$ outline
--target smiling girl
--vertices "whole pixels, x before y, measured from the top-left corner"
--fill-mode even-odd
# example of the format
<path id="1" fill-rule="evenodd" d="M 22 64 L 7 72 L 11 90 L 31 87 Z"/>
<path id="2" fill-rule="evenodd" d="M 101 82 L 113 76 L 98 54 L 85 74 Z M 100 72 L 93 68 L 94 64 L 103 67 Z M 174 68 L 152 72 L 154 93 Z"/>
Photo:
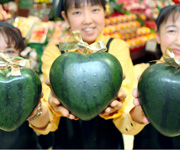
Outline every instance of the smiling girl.
<path id="1" fill-rule="evenodd" d="M 160 47 L 159 51 L 161 51 L 161 55 L 165 53 L 166 49 L 171 49 L 175 56 L 175 58 L 180 60 L 180 5 L 172 5 L 165 7 L 160 11 L 159 15 L 156 20 L 157 28 L 157 41 L 159 45 L 160 43 Z M 142 149 L 179 149 L 180 147 L 179 140 L 180 142 L 180 136 L 176 137 L 167 137 L 162 135 L 157 131 L 154 128 L 151 124 L 147 125 L 142 132 L 136 136 L 135 141 L 135 147 L 133 148 Z M 136 78 L 148 67 L 151 65 L 148 63 L 146 64 L 139 64 L 135 66 L 134 67 Z M 134 103 L 136 106 L 132 111 L 135 115 L 136 107 L 140 107 L 138 98 L 138 94 L 137 89 L 135 89 L 133 93 L 133 94 L 135 98 Z M 143 123 L 148 123 L 146 116 L 142 116 L 143 120 L 142 118 L 141 120 L 133 119 L 136 121 L 142 124 L 142 120 L 145 122 Z M 159 59 L 163 61 L 163 57 Z M 137 87 L 138 82 L 137 84 L 136 82 L 136 87 Z M 143 114 L 142 111 L 141 114 Z"/>
<path id="2" fill-rule="evenodd" d="M 122 137 L 120 131 L 125 134 L 137 134 L 144 126 L 132 121 L 131 117 L 129 112 L 134 105 L 131 99 L 133 87 L 134 78 L 132 61 L 130 57 L 130 53 L 129 48 L 127 43 L 122 40 L 118 39 L 113 39 L 108 36 L 104 36 L 103 33 L 105 14 L 105 0 L 60 0 L 59 3 L 57 12 L 59 17 L 61 15 L 68 24 L 71 31 L 79 30 L 83 41 L 89 44 L 99 41 L 104 41 L 107 47 L 107 52 L 113 55 L 118 59 L 122 66 L 124 73 L 127 77 L 123 80 L 122 87 L 117 94 L 117 98 L 114 99 L 111 103 L 100 115 L 89 121 L 84 121 L 79 119 L 68 111 L 66 108 L 62 106 L 58 99 L 54 96 L 49 87 L 50 85 L 48 80 L 50 68 L 55 59 L 59 56 L 65 51 L 59 50 L 58 46 L 54 45 L 48 45 L 43 54 L 42 59 L 43 64 L 42 67 L 42 71 L 47 85 L 44 84 L 43 89 L 44 96 L 42 102 L 45 111 L 48 107 L 48 114 L 44 115 L 43 114 L 35 120 L 30 122 L 32 128 L 33 128 L 38 132 L 43 134 L 47 134 L 51 131 L 55 131 L 55 143 L 53 148 L 60 148 L 64 149 L 69 148 L 76 148 L 81 149 L 88 148 L 99 149 L 97 148 L 106 149 L 112 149 L 123 148 Z M 114 120 L 116 127 L 114 126 L 113 121 Z M 124 103 L 121 102 L 125 99 Z"/>

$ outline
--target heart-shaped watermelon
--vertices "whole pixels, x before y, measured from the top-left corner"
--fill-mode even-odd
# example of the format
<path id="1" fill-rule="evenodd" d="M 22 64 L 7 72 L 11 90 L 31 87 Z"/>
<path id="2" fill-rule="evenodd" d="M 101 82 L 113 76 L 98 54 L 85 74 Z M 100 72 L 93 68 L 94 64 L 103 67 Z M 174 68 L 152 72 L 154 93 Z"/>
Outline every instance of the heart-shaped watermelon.
<path id="1" fill-rule="evenodd" d="M 162 134 L 166 136 L 172 137 L 180 135 L 180 107 L 179 109 L 180 103 L 180 70 L 173 67 L 167 64 L 159 63 L 160 64 L 155 64 L 147 68 L 143 73 L 140 78 L 138 85 L 138 90 L 140 103 L 145 114 L 149 120 L 152 125 Z"/>
<path id="2" fill-rule="evenodd" d="M 41 88 L 41 82 L 38 75 L 33 71 L 27 68 L 23 68 L 19 71 L 21 71 L 21 75 L 19 76 L 8 76 L 9 72 L 5 69 L 4 71 L 2 68 L 0 75 L 0 125 L 0 129 L 6 131 L 12 131 L 16 129 L 26 121 L 26 120 L 32 112 L 37 105 L 40 99 L 42 86 Z"/>
<path id="3" fill-rule="evenodd" d="M 87 55 L 82 54 L 74 52 L 69 52 L 61 55 L 55 60 L 51 67 L 50 72 L 50 82 L 53 90 L 55 94 L 62 104 L 73 114 L 79 118 L 83 120 L 89 120 L 95 117 L 105 109 L 115 97 L 120 88 L 122 82 L 123 74 L 121 65 L 117 59 L 112 55 L 108 53 L 104 52 L 98 52 Z"/>

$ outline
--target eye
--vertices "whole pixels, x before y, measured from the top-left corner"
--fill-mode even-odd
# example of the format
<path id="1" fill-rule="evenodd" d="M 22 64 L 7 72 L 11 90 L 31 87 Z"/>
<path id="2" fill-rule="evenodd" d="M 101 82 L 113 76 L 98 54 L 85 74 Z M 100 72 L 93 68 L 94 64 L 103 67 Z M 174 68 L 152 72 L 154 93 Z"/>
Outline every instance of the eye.
<path id="1" fill-rule="evenodd" d="M 72 12 L 73 15 L 77 15 L 81 14 L 81 11 L 78 9 L 74 9 Z"/>
<path id="2" fill-rule="evenodd" d="M 167 31 L 170 33 L 175 33 L 177 31 L 175 29 L 171 29 Z"/>
<path id="3" fill-rule="evenodd" d="M 93 12 L 97 12 L 101 10 L 96 8 L 92 10 Z"/>
<path id="4" fill-rule="evenodd" d="M 101 11 L 102 9 L 103 8 L 99 5 L 92 5 L 91 8 L 92 12 L 96 13 Z"/>
<path id="5" fill-rule="evenodd" d="M 13 50 L 6 50 L 7 55 L 8 54 L 12 54 L 17 53 Z"/>

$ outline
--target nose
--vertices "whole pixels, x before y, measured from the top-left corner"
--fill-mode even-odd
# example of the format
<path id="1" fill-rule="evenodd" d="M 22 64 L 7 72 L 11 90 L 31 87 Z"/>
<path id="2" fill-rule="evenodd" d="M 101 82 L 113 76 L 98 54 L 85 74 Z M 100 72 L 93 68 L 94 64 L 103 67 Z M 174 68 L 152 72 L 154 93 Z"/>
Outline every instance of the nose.
<path id="1" fill-rule="evenodd" d="M 84 16 L 84 18 L 83 23 L 86 24 L 91 24 L 92 22 L 92 18 L 91 13 L 88 9 L 88 11 L 85 11 Z"/>

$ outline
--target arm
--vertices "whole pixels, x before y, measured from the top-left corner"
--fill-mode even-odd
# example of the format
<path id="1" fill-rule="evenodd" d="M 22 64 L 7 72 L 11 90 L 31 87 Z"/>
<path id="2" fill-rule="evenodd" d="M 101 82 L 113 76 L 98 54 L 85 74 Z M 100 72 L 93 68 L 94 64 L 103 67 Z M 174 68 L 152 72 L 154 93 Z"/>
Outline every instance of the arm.
<path id="1" fill-rule="evenodd" d="M 30 121 L 30 127 L 31 127 L 36 131 L 42 134 L 48 134 L 49 132 L 57 130 L 59 123 L 60 117 L 62 116 L 66 117 L 70 119 L 76 119 L 74 120 L 78 119 L 73 115 L 64 107 L 63 107 L 59 101 L 53 93 L 51 89 L 50 83 L 49 80 L 49 74 L 51 66 L 54 61 L 60 54 L 60 52 L 58 48 L 54 45 L 50 46 L 48 46 L 44 52 L 42 58 L 43 65 L 42 66 L 42 70 L 44 78 L 43 86 L 42 90 L 44 94 L 42 100 L 41 98 L 42 108 L 42 114 L 36 119 L 32 121 Z M 36 112 L 36 110 L 33 111 Z"/>
<path id="2" fill-rule="evenodd" d="M 135 106 L 131 109 L 130 113 L 133 121 L 135 121 L 140 124 L 148 124 L 149 122 L 144 113 L 145 112 L 143 112 L 138 99 L 138 94 L 137 87 L 139 79 L 140 76 L 147 67 L 149 67 L 149 64 L 142 63 L 134 66 L 134 71 L 136 79 L 135 87 L 133 91 L 133 100 L 134 98 L 133 102 Z"/>
<path id="3" fill-rule="evenodd" d="M 132 120 L 133 120 L 138 123 L 141 124 L 148 124 L 149 122 L 149 121 L 145 115 L 140 105 L 138 98 L 138 92 L 136 88 L 135 88 L 133 92 L 133 95 L 135 99 L 134 100 L 134 104 L 135 106 L 130 112 Z"/>
<path id="4" fill-rule="evenodd" d="M 42 84 L 42 91 L 44 94 L 42 98 L 41 99 L 42 110 L 42 114 L 36 119 L 32 121 L 30 121 L 30 127 L 31 127 L 38 132 L 42 134 L 47 134 L 51 131 L 55 131 L 58 127 L 60 116 L 59 114 L 54 113 L 54 111 L 51 106 L 50 106 L 48 102 L 51 91 L 48 85 L 45 84 L 45 79 L 48 78 L 49 74 L 49 72 L 51 65 L 56 58 L 61 54 L 56 46 L 48 46 L 43 53 L 42 59 L 43 65 L 42 64 L 42 69 L 44 80 Z M 36 111 L 35 109 L 33 113 L 37 112 Z M 29 119 L 31 117 L 30 115 Z"/>
<path id="5" fill-rule="evenodd" d="M 125 42 L 120 40 L 114 39 L 111 43 L 110 47 L 109 48 L 109 53 L 113 55 L 118 59 L 121 64 L 123 71 L 123 72 L 126 76 L 122 83 L 121 89 L 124 89 L 118 92 L 118 95 L 127 95 L 123 97 L 119 97 L 121 104 L 123 103 L 122 108 L 117 111 L 117 112 L 112 115 L 112 114 L 108 116 L 100 116 L 106 119 L 111 119 L 119 117 L 123 112 L 124 114 L 125 108 L 127 113 L 128 112 L 129 114 L 130 109 L 133 107 L 133 102 L 129 102 L 132 103 L 131 105 L 129 104 L 128 104 L 132 95 L 133 88 L 134 76 L 133 65 L 131 60 L 128 46 Z"/>
<path id="6" fill-rule="evenodd" d="M 146 119 L 139 104 L 137 100 L 138 94 L 137 95 L 137 90 L 134 90 L 133 95 L 131 95 L 131 99 L 130 102 L 131 108 L 129 109 L 129 113 L 124 113 L 121 117 L 114 119 L 114 122 L 116 126 L 122 133 L 127 134 L 135 135 L 139 133 L 144 127 L 144 126 L 148 124 L 148 120 L 146 120 Z M 142 63 L 134 66 L 134 74 L 135 78 L 134 83 L 134 88 L 136 88 L 138 83 L 138 77 L 149 65 L 150 64 L 146 64 Z M 134 96 L 135 97 L 135 101 L 134 98 Z M 134 99 L 134 103 L 133 102 Z"/>
<path id="7" fill-rule="evenodd" d="M 32 126 L 38 128 L 36 129 L 41 129 L 46 128 L 46 127 L 48 124 L 50 120 L 50 115 L 49 117 L 48 108 L 47 110 L 46 106 L 42 105 L 41 100 L 33 112 L 29 117 L 28 120 L 31 125 Z M 41 112 L 39 110 L 39 113 L 41 113 L 40 116 L 37 117 L 39 118 L 36 118 L 37 114 L 37 109 L 38 109 L 41 108 Z"/>
<path id="8" fill-rule="evenodd" d="M 116 49 L 116 51 L 111 52 L 117 57 L 121 64 L 123 69 L 123 71 L 126 75 L 126 79 L 123 82 L 122 86 L 126 92 L 127 94 L 127 96 L 124 102 L 123 101 L 123 106 L 119 111 L 117 116 L 115 117 L 114 117 L 113 121 L 115 125 L 119 130 L 120 132 L 124 134 L 135 135 L 141 131 L 144 128 L 145 124 L 140 124 L 132 120 L 130 112 L 134 108 L 132 92 L 133 92 L 134 87 L 136 87 L 137 83 L 137 78 L 135 77 L 134 70 L 131 58 L 130 57 L 130 52 L 128 46 L 125 42 L 122 41 L 120 44 L 120 42 L 113 45 L 117 45 L 111 49 Z M 119 49 L 118 51 L 116 48 L 117 46 Z M 117 53 L 118 52 L 120 53 Z"/>

